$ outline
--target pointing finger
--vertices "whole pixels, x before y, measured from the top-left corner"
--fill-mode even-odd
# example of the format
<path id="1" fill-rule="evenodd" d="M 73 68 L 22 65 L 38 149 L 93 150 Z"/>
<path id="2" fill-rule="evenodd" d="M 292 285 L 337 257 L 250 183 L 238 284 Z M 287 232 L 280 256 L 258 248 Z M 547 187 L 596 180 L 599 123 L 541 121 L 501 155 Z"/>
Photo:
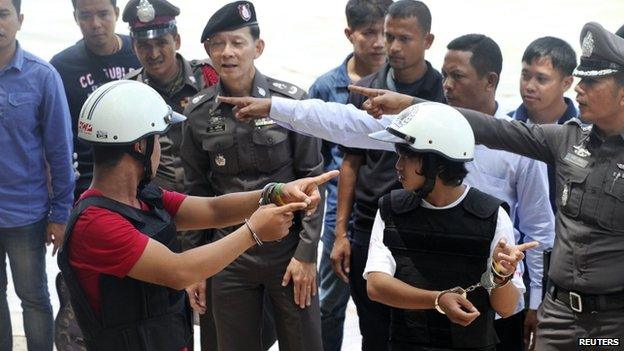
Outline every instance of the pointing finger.
<path id="1" fill-rule="evenodd" d="M 234 97 L 218 96 L 218 101 L 224 103 L 240 107 L 244 107 L 245 106 L 249 103 L 245 97 Z"/>
<path id="2" fill-rule="evenodd" d="M 276 214 L 282 214 L 290 212 L 293 212 L 305 209 L 308 205 L 304 202 L 298 202 L 294 203 L 291 203 L 275 208 Z"/>
<path id="3" fill-rule="evenodd" d="M 540 244 L 536 241 L 532 241 L 532 242 L 525 243 L 520 245 L 517 245 L 516 248 L 521 251 L 524 251 L 532 249 L 538 246 Z"/>
<path id="4" fill-rule="evenodd" d="M 370 98 L 378 96 L 383 94 L 384 91 L 380 89 L 376 89 L 368 88 L 363 87 L 354 85 L 349 85 L 348 87 L 349 91 L 365 96 Z"/>

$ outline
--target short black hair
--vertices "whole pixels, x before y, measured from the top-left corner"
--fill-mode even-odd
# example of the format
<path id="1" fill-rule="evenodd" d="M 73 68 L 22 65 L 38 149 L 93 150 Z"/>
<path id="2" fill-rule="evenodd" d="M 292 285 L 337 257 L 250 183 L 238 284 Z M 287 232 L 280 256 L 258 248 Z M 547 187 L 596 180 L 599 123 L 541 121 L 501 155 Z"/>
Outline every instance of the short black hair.
<path id="1" fill-rule="evenodd" d="M 431 25 L 432 19 L 430 10 L 423 2 L 415 0 L 400 0 L 393 3 L 388 9 L 388 16 L 393 18 L 402 19 L 412 17 L 416 17 L 419 25 L 425 34 L 431 32 Z"/>
<path id="2" fill-rule="evenodd" d="M 620 37 L 624 38 L 624 25 L 622 25 L 616 32 L 615 34 L 619 36 Z"/>
<path id="3" fill-rule="evenodd" d="M 550 58 L 553 67 L 561 72 L 564 76 L 568 76 L 572 75 L 574 69 L 577 65 L 576 54 L 573 48 L 565 41 L 556 37 L 546 36 L 547 37 L 538 38 L 528 45 L 522 57 L 522 62 L 530 64 L 536 60 L 543 58 Z"/>
<path id="4" fill-rule="evenodd" d="M 482 34 L 465 34 L 451 41 L 447 46 L 447 50 L 453 50 L 471 52 L 470 64 L 474 67 L 479 77 L 483 77 L 486 73 L 494 72 L 500 77 L 502 69 L 503 58 L 499 45 L 492 39 Z"/>
<path id="5" fill-rule="evenodd" d="M 79 0 L 72 0 L 73 9 L 75 10 L 76 9 L 77 1 Z M 115 4 L 117 4 L 117 0 L 110 0 L 112 6 L 114 7 L 118 6 Z"/>
<path id="6" fill-rule="evenodd" d="M 128 154 L 132 147 L 132 145 L 94 145 L 92 149 L 94 165 L 96 165 L 104 169 L 109 169 L 117 165 L 121 160 L 125 154 Z"/>
<path id="7" fill-rule="evenodd" d="M 624 88 L 624 71 L 619 71 L 613 75 L 616 83 L 620 88 Z"/>
<path id="8" fill-rule="evenodd" d="M 393 1 L 391 0 L 348 0 L 345 11 L 346 14 L 347 24 L 350 29 L 355 30 L 383 20 L 384 17 Z"/>
<path id="9" fill-rule="evenodd" d="M 250 33 L 253 39 L 254 40 L 258 40 L 260 37 L 260 29 L 258 24 L 254 24 L 254 25 L 249 26 Z"/>
<path id="10" fill-rule="evenodd" d="M 450 186 L 456 186 L 461 185 L 468 172 L 465 166 L 465 162 L 453 161 L 441 155 L 431 152 L 419 152 L 410 148 L 410 147 L 405 144 L 395 144 L 395 148 L 398 154 L 404 155 L 415 158 L 420 159 L 422 163 L 421 173 L 427 174 L 428 168 L 433 166 L 437 168 L 436 174 L 445 185 Z"/>
<path id="11" fill-rule="evenodd" d="M 17 14 L 19 15 L 21 12 L 21 0 L 12 0 L 12 3 L 15 9 Z"/>

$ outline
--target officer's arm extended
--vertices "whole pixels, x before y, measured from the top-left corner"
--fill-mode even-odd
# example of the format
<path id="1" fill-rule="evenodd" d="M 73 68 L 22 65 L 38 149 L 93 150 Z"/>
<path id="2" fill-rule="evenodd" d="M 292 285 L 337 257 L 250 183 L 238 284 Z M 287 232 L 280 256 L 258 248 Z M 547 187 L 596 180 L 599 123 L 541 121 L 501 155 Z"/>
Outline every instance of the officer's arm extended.
<path id="1" fill-rule="evenodd" d="M 468 121 L 473 129 L 476 142 L 491 148 L 504 150 L 542 161 L 553 165 L 557 154 L 557 141 L 561 139 L 564 127 L 557 125 L 546 125 L 528 124 L 518 121 L 511 121 L 494 118 L 473 110 L 457 108 Z M 386 90 L 365 88 L 351 85 L 350 90 L 369 97 L 363 106 L 370 114 L 377 118 L 382 118 L 387 114 L 396 114 L 413 104 L 425 102 L 425 100 Z"/>

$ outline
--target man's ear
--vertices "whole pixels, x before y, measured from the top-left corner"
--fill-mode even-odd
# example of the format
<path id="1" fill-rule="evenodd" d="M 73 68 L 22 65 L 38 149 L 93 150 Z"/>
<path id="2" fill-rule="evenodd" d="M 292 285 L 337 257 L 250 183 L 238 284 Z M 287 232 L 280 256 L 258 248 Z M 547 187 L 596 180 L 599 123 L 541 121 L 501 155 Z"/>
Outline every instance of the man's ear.
<path id="1" fill-rule="evenodd" d="M 344 33 L 347 39 L 353 44 L 353 41 L 351 37 L 354 32 L 351 28 L 348 27 L 344 29 Z"/>
<path id="2" fill-rule="evenodd" d="M 257 59 L 261 56 L 263 52 L 265 47 L 265 43 L 263 39 L 257 39 L 255 43 L 255 52 L 256 50 L 255 57 L 253 58 Z"/>
<path id="3" fill-rule="evenodd" d="M 490 72 L 486 74 L 487 78 L 487 86 L 488 90 L 492 90 L 495 91 L 499 82 L 499 75 L 494 72 Z"/>
<path id="4" fill-rule="evenodd" d="M 176 51 L 180 49 L 181 45 L 181 38 L 179 34 L 176 34 L 174 37 L 175 47 L 176 45 Z"/>
<path id="5" fill-rule="evenodd" d="M 573 83 L 574 77 L 572 76 L 568 76 L 563 79 L 563 89 L 562 93 L 563 93 L 569 90 Z"/>
<path id="6" fill-rule="evenodd" d="M 142 140 L 137 142 L 133 144 L 132 148 L 135 152 L 143 154 L 145 152 L 143 152 L 145 148 L 145 141 L 144 139 Z"/>
<path id="7" fill-rule="evenodd" d="M 428 50 L 431 46 L 433 43 L 435 38 L 434 34 L 430 33 L 427 33 L 424 38 L 425 50 Z"/>

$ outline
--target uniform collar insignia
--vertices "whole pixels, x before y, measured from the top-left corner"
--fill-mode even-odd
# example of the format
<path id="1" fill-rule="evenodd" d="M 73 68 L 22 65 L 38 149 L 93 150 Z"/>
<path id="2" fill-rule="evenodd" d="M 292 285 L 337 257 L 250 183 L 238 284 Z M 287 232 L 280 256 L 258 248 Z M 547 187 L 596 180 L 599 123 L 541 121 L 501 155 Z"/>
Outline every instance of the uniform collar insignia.
<path id="1" fill-rule="evenodd" d="M 589 31 L 588 31 L 582 43 L 582 57 L 590 57 L 592 54 L 594 50 L 594 41 L 593 34 Z"/>
<path id="2" fill-rule="evenodd" d="M 192 101 L 193 104 L 197 104 L 205 95 L 203 94 L 201 95 L 199 95 L 193 98 Z"/>

